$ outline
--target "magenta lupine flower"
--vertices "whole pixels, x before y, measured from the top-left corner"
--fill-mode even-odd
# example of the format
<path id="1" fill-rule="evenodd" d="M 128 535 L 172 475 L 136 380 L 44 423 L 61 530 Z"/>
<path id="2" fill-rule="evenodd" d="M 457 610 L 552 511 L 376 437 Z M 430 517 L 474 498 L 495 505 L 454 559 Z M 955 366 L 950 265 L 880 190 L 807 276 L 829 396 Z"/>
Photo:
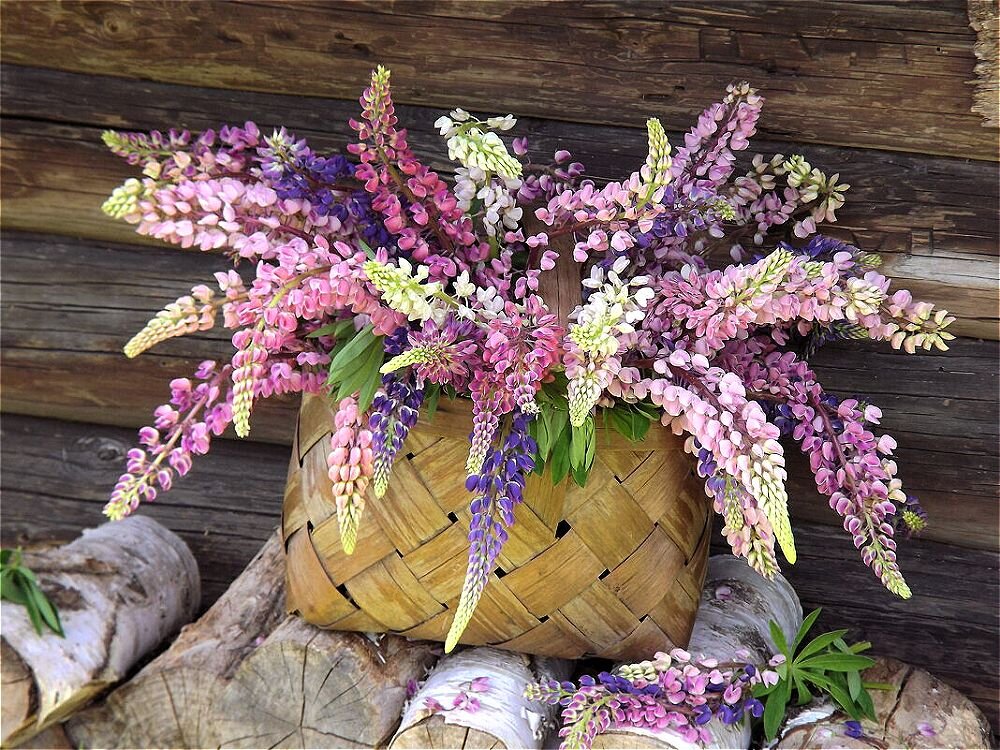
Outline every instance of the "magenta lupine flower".
<path id="1" fill-rule="evenodd" d="M 400 354 L 388 361 L 382 368 L 383 373 L 393 372 L 410 366 L 419 379 L 443 385 L 447 384 L 461 391 L 468 386 L 472 372 L 481 367 L 478 350 L 478 328 L 470 321 L 457 319 L 450 315 L 442 326 L 431 320 L 425 322 L 421 331 L 411 331 L 408 336 L 408 347 Z"/>
<path id="2" fill-rule="evenodd" d="M 719 721 L 725 724 L 737 724 L 748 714 L 759 718 L 763 713 L 763 705 L 751 695 L 753 687 L 776 675 L 772 670 L 761 670 L 750 664 L 730 663 L 721 666 L 716 659 L 702 658 L 695 660 L 684 650 L 676 649 L 668 655 L 657 655 L 657 660 L 622 666 L 614 673 L 603 672 L 595 677 L 584 675 L 578 683 L 550 681 L 529 685 L 525 691 L 525 698 L 562 706 L 561 748 L 589 748 L 597 735 L 611 729 L 641 728 L 656 731 L 671 730 L 690 743 L 706 743 L 712 740 L 711 722 Z"/>

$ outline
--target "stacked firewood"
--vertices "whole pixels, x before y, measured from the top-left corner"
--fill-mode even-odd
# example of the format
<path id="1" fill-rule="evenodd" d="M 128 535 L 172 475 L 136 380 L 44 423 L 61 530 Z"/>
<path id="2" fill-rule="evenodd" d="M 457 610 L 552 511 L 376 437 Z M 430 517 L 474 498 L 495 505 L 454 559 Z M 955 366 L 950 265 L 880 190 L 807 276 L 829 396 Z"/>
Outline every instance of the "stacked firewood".
<path id="1" fill-rule="evenodd" d="M 486 648 L 465 649 L 444 658 L 439 645 L 396 637 L 320 630 L 284 613 L 283 552 L 275 534 L 230 588 L 201 618 L 190 624 L 199 596 L 199 574 L 188 549 L 177 537 L 153 521 L 138 517 L 90 531 L 67 546 L 27 555 L 43 589 L 60 607 L 66 638 L 35 633 L 21 607 L 3 602 L 3 746 L 175 748 L 336 747 L 448 748 L 459 747 L 534 748 L 551 747 L 558 725 L 558 708 L 525 701 L 521 692 L 529 681 L 571 678 L 576 664 Z M 690 651 L 725 655 L 744 648 L 757 660 L 765 660 L 773 648 L 767 624 L 772 619 L 791 637 L 803 618 L 797 597 L 784 579 L 764 580 L 735 558 L 712 558 Z M 871 678 L 894 686 L 878 704 L 879 722 L 866 728 L 867 737 L 892 745 L 904 740 L 911 747 L 978 747 L 990 744 L 989 726 L 977 708 L 957 692 L 921 671 L 883 660 Z M 830 707 L 820 703 L 790 720 L 778 747 L 854 747 L 842 730 L 845 720 Z M 690 748 L 673 734 L 632 729 L 598 736 L 597 747 Z M 746 724 L 714 728 L 714 747 L 749 748 L 750 729 Z M 932 735 L 923 729 L 928 711 L 941 718 Z M 157 657 L 147 660 L 180 627 L 180 634 Z"/>

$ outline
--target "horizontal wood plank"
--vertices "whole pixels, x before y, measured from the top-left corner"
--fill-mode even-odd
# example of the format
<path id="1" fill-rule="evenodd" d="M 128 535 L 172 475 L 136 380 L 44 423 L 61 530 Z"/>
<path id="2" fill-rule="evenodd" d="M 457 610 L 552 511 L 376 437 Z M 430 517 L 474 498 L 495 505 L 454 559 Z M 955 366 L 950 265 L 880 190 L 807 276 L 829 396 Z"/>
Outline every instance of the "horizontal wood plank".
<path id="1" fill-rule="evenodd" d="M 175 86 L 110 77 L 67 74 L 42 69 L 5 66 L 0 94 L 4 116 L 2 177 L 4 208 L 2 223 L 7 228 L 123 242 L 142 242 L 125 223 L 109 220 L 98 209 L 111 190 L 135 170 L 108 153 L 100 142 L 98 128 L 150 129 L 177 126 L 201 129 L 253 118 L 267 129 L 284 123 L 322 149 L 342 149 L 351 134 L 345 120 L 354 114 L 355 103 Z M 1000 332 L 996 287 L 998 228 L 1000 221 L 995 165 L 944 158 L 811 146 L 802 151 L 814 163 L 852 183 L 848 204 L 831 231 L 884 254 L 887 273 L 919 297 L 933 301 L 959 316 L 953 328 L 957 334 L 996 339 Z M 617 178 L 645 157 L 645 133 L 635 129 L 528 120 L 521 123 L 539 157 L 565 146 L 586 163 L 589 173 L 598 179 Z M 438 169 L 446 168 L 442 143 L 431 125 L 438 111 L 417 107 L 399 107 L 400 119 L 413 125 L 410 138 L 418 152 Z M 782 148 L 782 144 L 766 141 L 756 145 L 766 154 Z"/>
<path id="2" fill-rule="evenodd" d="M 589 2 L 567 3 L 518 0 L 299 3 L 247 2 L 236 11 L 222 2 L 77 2 L 16 4 L 3 15 L 3 61 L 76 72 L 119 75 L 160 82 L 350 99 L 358 97 L 370 69 L 379 62 L 395 70 L 397 101 L 438 107 L 501 108 L 521 115 L 604 124 L 639 125 L 648 115 L 660 116 L 670 129 L 687 129 L 708 92 L 720 92 L 730 80 L 749 79 L 770 99 L 764 132 L 775 139 L 996 159 L 996 136 L 973 111 L 974 39 L 964 0 L 945 0 L 936 3 L 796 2 Z"/>
<path id="3" fill-rule="evenodd" d="M 197 283 L 207 280 L 221 259 L 208 255 L 162 248 L 106 245 L 51 237 L 11 233 L 4 236 L 4 271 L 0 301 L 2 315 L 4 410 L 23 414 L 134 427 L 147 423 L 152 409 L 166 398 L 169 378 L 190 375 L 200 358 L 230 357 L 232 349 L 223 331 L 215 331 L 173 340 L 129 362 L 119 348 L 156 310 Z M 898 439 L 901 476 L 908 488 L 922 498 L 934 520 L 927 537 L 975 547 L 996 548 L 998 406 L 997 343 L 958 339 L 949 354 L 906 355 L 873 345 L 830 346 L 815 360 L 822 379 L 831 392 L 843 395 L 864 394 L 885 410 L 884 428 Z M 791 492 L 797 518 L 830 522 L 834 516 L 815 492 L 801 456 L 790 447 Z M 251 439 L 288 442 L 295 422 L 295 400 L 259 404 L 251 421 Z M 59 295 L 43 292 L 58 284 Z"/>
<path id="4" fill-rule="evenodd" d="M 807 610 L 823 605 L 822 628 L 851 627 L 853 637 L 872 639 L 876 652 L 900 658 L 931 671 L 978 701 L 996 727 L 998 671 L 997 554 L 921 540 L 903 544 L 899 552 L 915 597 L 905 602 L 888 594 L 858 560 L 847 536 L 839 528 L 795 521 L 800 561 L 784 570 Z M 100 509 L 121 468 L 124 452 L 131 446 L 132 433 L 125 429 L 6 415 L 0 443 L 0 491 L 5 499 L 1 528 L 3 545 L 69 538 L 102 520 Z M 168 493 L 142 510 L 181 535 L 197 557 L 204 584 L 203 608 L 214 601 L 268 537 L 277 523 L 285 476 L 287 447 L 223 441 Z M 725 553 L 725 541 L 715 533 L 713 552 Z"/>

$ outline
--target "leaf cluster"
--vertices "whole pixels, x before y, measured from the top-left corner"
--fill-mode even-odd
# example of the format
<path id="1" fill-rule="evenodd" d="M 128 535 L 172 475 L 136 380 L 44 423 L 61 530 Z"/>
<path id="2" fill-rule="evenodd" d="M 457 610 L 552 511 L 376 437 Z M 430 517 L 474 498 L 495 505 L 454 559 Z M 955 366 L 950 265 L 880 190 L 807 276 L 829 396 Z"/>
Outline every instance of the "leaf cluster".
<path id="1" fill-rule="evenodd" d="M 861 672 L 875 664 L 874 659 L 859 655 L 871 647 L 868 641 L 848 645 L 844 640 L 847 629 L 831 631 L 818 636 L 806 643 L 805 638 L 821 613 L 821 609 L 816 609 L 805 618 L 792 643 L 788 644 L 781 629 L 774 621 L 770 622 L 771 637 L 786 661 L 775 668 L 779 676 L 779 682 L 769 687 L 758 686 L 754 696 L 765 701 L 763 718 L 765 733 L 768 740 L 774 739 L 795 690 L 795 705 L 803 705 L 813 699 L 815 693 L 830 696 L 842 710 L 856 720 L 864 718 L 875 719 L 874 707 L 869 689 L 885 688 L 883 685 L 862 681 Z"/>
<path id="2" fill-rule="evenodd" d="M 534 460 L 536 473 L 541 474 L 549 467 L 553 485 L 557 485 L 569 475 L 581 488 L 585 485 L 594 462 L 597 446 L 597 420 L 593 414 L 589 415 L 583 425 L 576 427 L 570 425 L 565 376 L 559 373 L 553 382 L 545 384 L 536 396 L 540 414 L 529 424 L 529 430 L 538 447 Z M 659 418 L 658 410 L 651 404 L 629 404 L 621 402 L 612 407 L 599 409 L 599 417 L 605 426 L 609 425 L 634 443 L 644 439 L 653 421 Z"/>
<path id="3" fill-rule="evenodd" d="M 45 625 L 61 638 L 65 636 L 57 610 L 40 588 L 34 573 L 23 564 L 21 549 L 14 550 L 6 549 L 0 551 L 0 598 L 24 606 L 35 631 L 41 636 Z"/>
<path id="4" fill-rule="evenodd" d="M 370 406 L 382 379 L 381 368 L 385 355 L 383 337 L 375 334 L 371 324 L 356 332 L 350 319 L 325 326 L 311 333 L 310 337 L 333 336 L 337 341 L 330 354 L 331 358 L 328 371 L 327 385 L 332 395 L 336 391 L 337 401 L 359 392 L 358 409 L 363 412 Z"/>

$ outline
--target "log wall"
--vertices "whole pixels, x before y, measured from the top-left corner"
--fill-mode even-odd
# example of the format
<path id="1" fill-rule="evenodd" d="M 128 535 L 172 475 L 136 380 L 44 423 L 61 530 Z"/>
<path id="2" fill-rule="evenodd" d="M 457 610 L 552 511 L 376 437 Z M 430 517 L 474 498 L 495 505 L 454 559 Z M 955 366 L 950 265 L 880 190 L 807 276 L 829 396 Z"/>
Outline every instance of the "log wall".
<path id="1" fill-rule="evenodd" d="M 370 68 L 381 61 L 393 69 L 398 112 L 418 153 L 443 170 L 444 149 L 431 124 L 444 108 L 514 114 L 540 155 L 565 146 L 598 178 L 618 177 L 645 156 L 644 120 L 654 114 L 677 136 L 732 79 L 749 79 L 768 99 L 755 148 L 765 153 L 798 151 L 853 185 L 837 231 L 885 254 L 887 272 L 912 291 L 958 314 L 953 352 L 907 356 L 874 347 L 843 345 L 825 350 L 816 364 L 831 392 L 864 393 L 886 410 L 885 428 L 898 438 L 902 479 L 927 505 L 933 524 L 923 540 L 903 545 L 900 558 L 916 594 L 907 604 L 883 595 L 816 494 L 802 462 L 791 459 L 793 512 L 804 555 L 788 573 L 807 606 L 824 604 L 829 624 L 849 624 L 877 642 L 880 651 L 926 667 L 973 695 L 997 720 L 998 336 L 998 232 L 997 129 L 981 116 L 997 110 L 995 71 L 983 64 L 996 44 L 988 0 L 911 2 L 595 2 L 456 2 L 244 2 L 239 7 L 215 2 L 43 2 L 14 4 L 0 18 L 0 72 L 2 236 L 3 537 L 9 540 L 71 535 L 96 520 L 134 430 L 165 397 L 168 378 L 189 374 L 197 360 L 227 352 L 226 336 L 216 333 L 168 343 L 130 363 L 119 348 L 158 308 L 220 268 L 217 257 L 157 248 L 99 212 L 100 203 L 132 169 L 103 150 L 102 129 L 202 128 L 254 118 L 264 129 L 283 124 L 321 148 L 342 148 L 351 134 L 346 124 Z M 148 512 L 185 536 L 202 565 L 206 605 L 216 598 L 277 523 L 295 403 L 263 405 L 255 414 L 250 444 L 222 443 Z"/>

